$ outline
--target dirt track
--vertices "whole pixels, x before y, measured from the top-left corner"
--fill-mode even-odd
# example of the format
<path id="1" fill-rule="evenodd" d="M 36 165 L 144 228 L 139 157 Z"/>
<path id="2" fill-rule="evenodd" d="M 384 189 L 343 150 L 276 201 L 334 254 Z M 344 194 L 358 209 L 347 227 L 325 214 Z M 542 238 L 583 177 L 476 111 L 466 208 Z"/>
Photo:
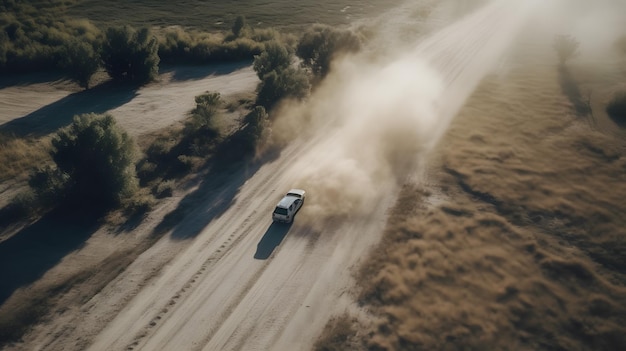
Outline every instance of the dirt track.
<path id="1" fill-rule="evenodd" d="M 308 350 L 331 315 L 356 308 L 350 296 L 351 269 L 378 240 L 386 221 L 386 211 L 395 198 L 396 183 L 380 183 L 371 206 L 365 211 L 347 218 L 321 220 L 318 214 L 321 192 L 309 191 L 309 198 L 292 226 L 271 224 L 270 211 L 285 190 L 304 183 L 323 186 L 299 174 L 299 160 L 314 160 L 320 146 L 335 140 L 333 133 L 328 132 L 292 142 L 274 161 L 232 175 L 229 183 L 213 191 L 201 186 L 198 191 L 205 193 L 182 222 L 131 265 L 114 281 L 72 315 L 63 315 L 48 329 L 32 335 L 28 342 L 29 349 L 62 350 L 80 349 L 103 350 L 173 349 L 188 350 Z M 136 117 L 153 109 L 164 116 L 190 109 L 166 102 L 159 108 L 160 97 L 171 97 L 175 90 L 164 93 L 164 87 L 151 91 L 149 86 L 130 102 L 116 108 L 119 113 Z M 470 73 L 469 84 L 458 86 L 457 95 L 469 94 L 476 82 Z M 198 81 L 198 86 L 180 93 L 187 98 L 208 88 Z M 139 131 L 142 127 L 122 121 L 131 130 Z M 240 75 L 241 82 L 250 78 L 243 70 Z M 181 238 L 190 238 L 190 245 L 181 245 Z M 172 258 L 161 271 L 163 260 Z M 229 208 L 222 213 L 216 206 Z M 478 42 L 485 48 L 490 43 Z"/>

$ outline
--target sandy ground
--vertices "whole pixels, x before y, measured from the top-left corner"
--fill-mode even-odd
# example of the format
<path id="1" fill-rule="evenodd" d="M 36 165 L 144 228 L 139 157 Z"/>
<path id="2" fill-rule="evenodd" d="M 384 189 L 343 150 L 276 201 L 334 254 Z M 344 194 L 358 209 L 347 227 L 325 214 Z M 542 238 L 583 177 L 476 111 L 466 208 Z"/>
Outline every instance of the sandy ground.
<path id="1" fill-rule="evenodd" d="M 365 210 L 343 217 L 318 217 L 321 194 L 312 191 L 293 225 L 272 224 L 270 212 L 284 191 L 304 183 L 298 168 L 301 160 L 316 160 L 321 147 L 343 137 L 340 128 L 293 141 L 277 158 L 224 176 L 228 180 L 222 183 L 209 177 L 202 178 L 193 187 L 165 202 L 136 228 L 124 233 L 99 231 L 84 242 L 84 248 L 63 257 L 62 264 L 47 271 L 39 282 L 53 281 L 68 273 L 67 266 L 96 265 L 103 256 L 115 257 L 121 247 L 138 243 L 151 235 L 164 215 L 193 196 L 194 207 L 188 207 L 181 222 L 130 264 L 112 281 L 93 296 L 71 291 L 65 293 L 64 299 L 85 299 L 57 310 L 25 336 L 23 342 L 7 346 L 6 350 L 309 350 L 330 317 L 346 311 L 356 313 L 359 309 L 353 301 L 353 270 L 380 239 L 386 224 L 387 212 L 396 198 L 398 184 L 381 182 Z M 246 67 L 221 76 L 178 78 L 174 74 L 153 85 L 121 97 L 115 107 L 105 102 L 106 111 L 134 118 L 119 122 L 135 133 L 150 129 L 152 124 L 164 126 L 171 122 L 167 116 L 179 118 L 193 106 L 193 96 L 213 88 L 201 79 L 226 79 L 219 85 L 228 90 L 232 78 L 243 86 L 253 85 L 256 79 Z M 541 93 L 546 84 L 542 79 L 559 79 L 553 71 L 534 70 L 534 76 L 517 69 L 523 62 L 514 61 L 503 64 L 501 74 L 515 83 L 498 85 L 486 94 L 482 87 L 461 116 L 479 115 L 486 132 L 506 136 L 509 130 L 521 126 L 520 120 L 510 119 L 503 126 L 493 123 L 494 118 L 523 109 Z M 501 152 L 481 148 L 482 140 L 490 138 L 479 131 L 468 133 L 473 124 L 455 124 L 449 138 L 456 140 L 443 158 L 454 171 L 469 179 L 470 184 L 484 177 L 480 165 L 467 161 L 477 154 L 494 158 L 509 159 L 523 143 L 536 142 L 535 133 L 547 138 L 570 126 L 569 122 L 555 122 L 538 130 L 522 131 L 517 144 L 502 147 Z M 425 269 L 436 288 L 421 297 L 446 296 L 442 291 L 446 290 L 453 301 L 467 298 L 468 292 L 449 293 L 460 286 L 438 290 L 436 283 L 447 282 L 437 271 L 446 272 L 449 256 L 457 252 L 443 250 L 442 256 L 431 262 L 427 253 L 423 253 L 424 265 L 415 265 L 399 256 L 394 261 L 413 269 L 433 264 L 435 272 Z M 447 319 L 441 311 L 455 310 L 448 300 L 439 305 L 425 298 L 408 302 L 412 308 L 428 307 L 436 318 L 431 326 L 446 329 Z M 536 107 L 560 116 L 571 106 L 555 82 L 548 84 L 551 100 Z M 495 265 L 504 265 L 510 248 L 490 237 Z M 403 336 L 421 336 L 420 331 L 428 331 L 430 318 L 425 318 L 418 327 L 401 325 L 396 330 Z M 515 185 L 492 177 L 473 195 L 496 192 L 491 187 Z M 514 96 L 520 89 L 526 98 L 512 106 L 502 106 L 509 98 L 494 93 L 509 91 Z M 433 248 L 439 248 L 449 231 L 431 232 Z M 486 233 L 494 226 L 510 226 L 480 214 Z M 455 79 L 469 79 L 474 85 L 472 74 L 458 76 L 453 68 L 445 77 L 454 86 Z M 398 298 L 415 296 L 414 292 L 399 285 L 393 292 Z M 415 226 L 431 228 L 445 220 L 434 216 Z M 16 113 L 24 106 L 14 102 L 15 118 L 26 113 L 43 118 L 31 109 Z M 457 266 L 469 262 L 480 268 L 483 256 L 472 256 Z M 513 260 L 507 274 L 509 278 L 524 262 Z M 491 276 L 477 269 L 479 281 L 491 282 Z M 386 313 L 402 315 L 407 309 L 403 305 Z M 442 212 L 465 218 L 455 207 Z M 487 50 L 490 44 L 487 40 L 474 43 Z M 421 276 L 399 274 L 408 281 Z M 309 179 L 303 179 L 308 185 L 323 187 Z M 460 198 L 463 202 L 476 206 L 473 199 Z M 456 55 L 441 56 L 455 63 Z M 460 90 L 448 90 L 455 94 L 472 93 Z M 497 286 L 506 291 L 507 281 Z M 451 103 L 450 110 L 461 107 Z M 444 195 L 436 201 L 449 200 Z M 480 299 L 470 301 L 477 305 Z"/>
<path id="2" fill-rule="evenodd" d="M 91 89 L 76 91 L 76 87 L 62 80 L 51 83 L 25 83 L 6 86 L 0 90 L 0 131 L 20 135 L 44 135 L 71 123 L 73 115 L 85 113 L 110 113 L 126 131 L 135 136 L 164 128 L 177 121 L 182 120 L 195 105 L 194 97 L 207 91 L 218 92 L 226 99 L 239 94 L 253 92 L 258 82 L 258 78 L 249 63 L 243 64 L 228 64 L 209 66 L 195 66 L 171 68 L 163 68 L 157 81 L 141 88 L 115 87 L 105 83 Z"/>

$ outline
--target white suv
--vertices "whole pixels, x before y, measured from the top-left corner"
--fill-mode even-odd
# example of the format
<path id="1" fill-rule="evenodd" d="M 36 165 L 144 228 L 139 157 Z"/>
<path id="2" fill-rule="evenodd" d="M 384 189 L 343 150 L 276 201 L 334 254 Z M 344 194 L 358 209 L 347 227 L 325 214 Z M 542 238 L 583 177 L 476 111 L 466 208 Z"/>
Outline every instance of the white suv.
<path id="1" fill-rule="evenodd" d="M 297 211 L 300 209 L 304 202 L 305 198 L 305 191 L 301 189 L 291 189 L 279 202 L 273 212 L 272 217 L 273 221 L 278 222 L 282 222 L 289 223 L 293 222 L 294 217 Z"/>

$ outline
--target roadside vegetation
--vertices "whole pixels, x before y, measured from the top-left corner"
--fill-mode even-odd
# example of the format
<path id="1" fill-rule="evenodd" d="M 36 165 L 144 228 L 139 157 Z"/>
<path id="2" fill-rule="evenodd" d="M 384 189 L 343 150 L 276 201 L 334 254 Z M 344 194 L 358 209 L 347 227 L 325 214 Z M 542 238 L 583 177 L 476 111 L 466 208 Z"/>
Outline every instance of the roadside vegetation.
<path id="1" fill-rule="evenodd" d="M 197 29 L 174 26 L 159 28 L 135 27 L 122 24 L 103 26 L 84 19 L 78 20 L 66 16 L 66 7 L 78 2 L 71 1 L 3 1 L 0 7 L 0 75 L 14 75 L 45 71 L 59 72 L 82 88 L 89 89 L 103 82 L 93 78 L 96 73 L 105 71 L 112 84 L 142 85 L 157 79 L 160 64 L 205 64 L 239 61 L 251 61 L 260 80 L 255 98 L 243 101 L 224 101 L 219 93 L 210 91 L 195 97 L 196 106 L 177 126 L 133 139 L 119 126 L 111 115 L 91 113 L 75 116 L 71 124 L 42 137 L 17 137 L 10 134 L 0 135 L 0 182 L 14 181 L 26 186 L 0 212 L 0 230 L 34 222 L 47 215 L 59 213 L 88 213 L 87 217 L 113 225 L 122 224 L 131 218 L 140 218 L 161 199 L 172 196 L 182 181 L 208 168 L 219 169 L 239 167 L 273 145 L 271 130 L 274 109 L 285 99 L 305 99 L 331 69 L 331 60 L 339 55 L 358 50 L 362 39 L 351 32 L 318 25 L 301 38 L 269 28 L 253 29 L 244 16 L 237 16 L 228 32 L 208 33 Z M 59 290 L 33 292 L 32 301 L 26 295 L 20 307 L 0 316 L 0 344 L 20 338 L 23 333 L 49 311 Z M 229 108 L 244 111 L 232 128 L 221 128 L 215 120 Z"/>

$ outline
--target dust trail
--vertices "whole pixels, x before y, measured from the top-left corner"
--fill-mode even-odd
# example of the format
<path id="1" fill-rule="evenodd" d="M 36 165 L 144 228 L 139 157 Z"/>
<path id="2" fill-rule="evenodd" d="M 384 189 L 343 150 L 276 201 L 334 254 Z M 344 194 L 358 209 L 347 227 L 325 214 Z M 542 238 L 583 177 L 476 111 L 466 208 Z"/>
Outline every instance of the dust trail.
<path id="1" fill-rule="evenodd" d="M 320 127 L 315 133 L 321 139 L 293 169 L 294 184 L 307 188 L 314 195 L 307 206 L 307 212 L 317 220 L 328 217 L 365 214 L 367 209 L 385 193 L 393 193 L 398 185 L 417 172 L 420 162 L 442 136 L 453 118 L 480 81 L 496 63 L 520 28 L 526 17 L 534 7 L 535 1 L 514 2 L 496 1 L 425 39 L 407 44 L 408 50 L 398 50 L 396 55 L 378 60 L 371 57 L 371 50 L 365 55 L 350 57 L 335 63 L 331 74 L 311 98 L 307 105 L 298 109 L 286 109 L 283 114 L 289 118 L 304 113 Z"/>

